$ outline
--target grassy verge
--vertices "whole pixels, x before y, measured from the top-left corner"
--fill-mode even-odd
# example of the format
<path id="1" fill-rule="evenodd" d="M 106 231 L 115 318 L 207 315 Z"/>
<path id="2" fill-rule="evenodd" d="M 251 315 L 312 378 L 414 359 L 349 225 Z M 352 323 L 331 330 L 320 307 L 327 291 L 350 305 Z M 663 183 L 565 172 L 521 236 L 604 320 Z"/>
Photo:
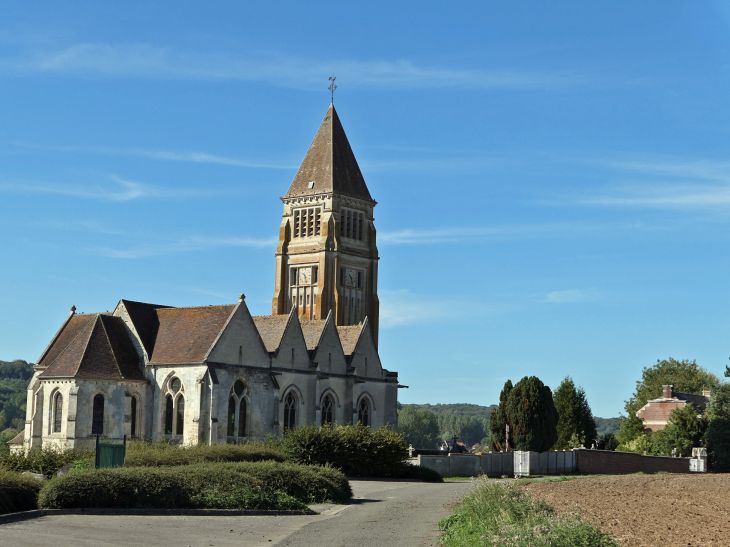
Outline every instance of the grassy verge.
<path id="1" fill-rule="evenodd" d="M 318 503 L 328 501 L 344 502 L 352 496 L 346 477 L 340 471 L 327 467 L 305 466 L 275 462 L 240 462 L 236 463 L 208 463 L 169 467 L 146 467 L 91 470 L 73 472 L 49 481 L 39 494 L 38 507 L 52 509 L 97 507 L 138 508 L 205 508 L 232 509 L 304 509 L 308 503 Z"/>
<path id="2" fill-rule="evenodd" d="M 439 543 L 446 547 L 500 546 L 521 547 L 612 547 L 616 545 L 609 536 L 590 524 L 581 521 L 579 515 L 572 513 L 557 514 L 549 505 L 535 500 L 515 483 L 505 483 L 483 479 L 476 479 L 477 483 L 471 493 L 464 497 L 451 515 L 442 521 L 439 526 L 444 533 Z"/>
<path id="3" fill-rule="evenodd" d="M 12 471 L 0 470 L 0 514 L 37 509 L 37 498 L 42 486 L 41 482 L 31 477 Z"/>

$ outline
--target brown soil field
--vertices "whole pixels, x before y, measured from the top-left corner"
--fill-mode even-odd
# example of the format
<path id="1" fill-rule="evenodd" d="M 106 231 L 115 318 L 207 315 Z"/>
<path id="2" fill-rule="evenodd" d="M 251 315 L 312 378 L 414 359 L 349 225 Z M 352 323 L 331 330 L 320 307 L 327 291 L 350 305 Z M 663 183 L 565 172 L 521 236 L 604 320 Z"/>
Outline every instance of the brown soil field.
<path id="1" fill-rule="evenodd" d="M 524 487 L 535 497 L 545 501 L 561 512 L 579 509 L 583 520 L 590 521 L 612 536 L 622 546 L 640 547 L 657 546 L 730 546 L 730 474 L 701 474 L 695 475 L 660 474 L 656 475 L 632 475 L 582 478 L 561 482 L 532 483 Z"/>

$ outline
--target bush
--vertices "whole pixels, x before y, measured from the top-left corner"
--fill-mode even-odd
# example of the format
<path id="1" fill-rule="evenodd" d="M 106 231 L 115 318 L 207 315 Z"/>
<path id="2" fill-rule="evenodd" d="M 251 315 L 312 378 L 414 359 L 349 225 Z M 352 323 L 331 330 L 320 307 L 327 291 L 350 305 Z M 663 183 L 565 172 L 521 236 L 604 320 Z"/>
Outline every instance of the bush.
<path id="1" fill-rule="evenodd" d="M 404 464 L 402 472 L 393 476 L 396 478 L 418 480 L 426 482 L 439 483 L 444 482 L 442 477 L 439 473 L 432 469 L 415 465 Z"/>
<path id="2" fill-rule="evenodd" d="M 318 427 L 314 425 L 293 428 L 284 433 L 283 450 L 289 459 L 297 463 L 311 465 L 322 465 L 329 464 L 339 469 L 348 476 L 361 477 L 394 477 L 403 471 L 403 465 L 408 456 L 408 451 L 402 434 L 386 428 L 374 429 L 359 424 L 354 426 L 328 426 Z"/>
<path id="3" fill-rule="evenodd" d="M 730 472 L 730 419 L 724 418 L 715 418 L 710 421 L 706 434 L 706 438 L 707 446 L 713 471 L 725 473 Z"/>
<path id="4" fill-rule="evenodd" d="M 15 472 L 0 470 L 0 514 L 16 512 L 36 509 L 38 494 L 42 486 L 41 482 L 31 477 Z"/>
<path id="5" fill-rule="evenodd" d="M 440 522 L 439 528 L 445 532 L 440 543 L 447 547 L 482 545 L 507 545 L 515 547 L 571 547 L 579 545 L 586 547 L 607 547 L 616 545 L 608 535 L 588 523 L 582 522 L 576 513 L 556 514 L 550 505 L 535 500 L 517 485 L 500 483 L 477 478 L 475 488 L 459 502 L 453 514 Z"/>
<path id="6" fill-rule="evenodd" d="M 271 460 L 281 462 L 285 461 L 284 455 L 280 452 L 261 443 L 239 444 L 227 444 L 182 446 L 163 442 L 156 443 L 142 443 L 127 445 L 127 451 L 125 461 L 125 467 L 141 467 L 174 466 L 210 462 L 251 462 Z"/>
<path id="7" fill-rule="evenodd" d="M 94 451 L 78 449 L 63 450 L 47 446 L 45 447 L 35 447 L 26 452 L 14 453 L 10 453 L 4 456 L 0 461 L 0 468 L 12 471 L 20 472 L 29 471 L 44 474 L 50 478 L 54 476 L 58 470 L 68 463 L 73 463 L 80 460 L 87 460 L 94 461 Z"/>
<path id="8" fill-rule="evenodd" d="M 349 484 L 343 474 L 331 468 L 308 467 L 276 462 L 243 462 L 238 463 L 209 463 L 171 467 L 118 468 L 72 472 L 48 482 L 39 495 L 39 507 L 46 508 L 116 507 L 121 508 L 212 508 L 235 509 L 304 509 L 306 504 L 330 501 L 345 502 L 351 495 Z"/>

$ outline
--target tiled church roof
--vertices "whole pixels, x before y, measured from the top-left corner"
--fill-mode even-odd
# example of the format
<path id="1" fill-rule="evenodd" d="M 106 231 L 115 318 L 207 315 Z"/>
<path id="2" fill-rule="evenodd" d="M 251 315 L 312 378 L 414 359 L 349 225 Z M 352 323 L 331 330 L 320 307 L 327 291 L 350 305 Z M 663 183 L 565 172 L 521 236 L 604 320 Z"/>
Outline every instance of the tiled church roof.
<path id="1" fill-rule="evenodd" d="M 183 308 L 164 308 L 156 310 L 159 321 L 159 327 L 153 353 L 150 359 L 150 363 L 172 363 L 203 362 L 205 358 L 235 309 L 236 304 L 226 305 Z"/>
<path id="2" fill-rule="evenodd" d="M 272 353 L 276 352 L 280 344 L 290 317 L 289 315 L 271 315 L 267 316 L 254 316 L 253 320 L 266 348 L 267 352 Z"/>
<path id="3" fill-rule="evenodd" d="M 348 357 L 352 355 L 356 347 L 363 328 L 363 324 L 358 325 L 342 326 L 337 326 L 337 330 L 341 341 L 343 352 Z"/>
<path id="4" fill-rule="evenodd" d="M 152 355 L 159 327 L 159 318 L 156 312 L 157 309 L 170 308 L 167 306 L 157 305 L 127 300 L 122 299 L 120 302 L 126 309 L 148 357 Z"/>
<path id="5" fill-rule="evenodd" d="M 372 199 L 344 130 L 333 105 L 330 105 L 326 115 L 322 122 L 306 155 L 285 197 L 294 197 L 312 195 L 332 192 L 349 196 L 372 202 Z M 313 183 L 312 188 L 308 187 Z"/>
<path id="6" fill-rule="evenodd" d="M 61 351 L 48 351 L 43 364 L 48 367 L 39 376 L 44 377 L 78 377 L 111 379 L 144 380 L 139 358 L 134 348 L 121 318 L 105 314 L 91 314 L 87 315 L 78 315 L 85 321 L 74 321 L 75 315 L 50 349 L 55 350 L 58 344 Z M 71 341 L 62 348 L 60 347 L 75 330 L 76 334 Z M 80 331 L 70 327 L 86 323 Z M 56 355 L 53 361 L 48 358 L 52 355 Z"/>
<path id="7" fill-rule="evenodd" d="M 310 351 L 316 349 L 319 344 L 322 333 L 327 322 L 326 320 L 309 320 L 305 321 L 302 321 L 301 326 L 307 348 Z"/>
<path id="8" fill-rule="evenodd" d="M 74 314 L 66 321 L 59 331 L 54 339 L 38 361 L 38 366 L 47 366 L 54 362 L 60 354 L 95 318 L 95 314 Z"/>

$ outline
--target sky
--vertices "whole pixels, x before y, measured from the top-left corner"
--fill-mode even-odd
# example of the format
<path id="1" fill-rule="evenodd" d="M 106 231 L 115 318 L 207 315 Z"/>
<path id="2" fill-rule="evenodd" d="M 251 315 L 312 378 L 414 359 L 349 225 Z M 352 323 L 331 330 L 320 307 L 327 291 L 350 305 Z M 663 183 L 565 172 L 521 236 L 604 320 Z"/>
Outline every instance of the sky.
<path id="1" fill-rule="evenodd" d="M 335 105 L 374 200 L 379 252 L 380 352 L 384 368 L 399 371 L 401 403 L 496 403 L 505 380 L 535 375 L 554 389 L 567 375 L 584 388 L 595 416 L 618 416 L 645 368 L 664 358 L 689 359 L 721 376 L 729 357 L 730 242 L 730 3 L 662 1 L 633 2 L 464 2 L 453 8 L 437 2 L 134 2 L 15 3 L 3 6 L 0 34 L 0 359 L 36 361 L 74 304 L 82 312 L 112 311 L 120 298 L 177 306 L 234 303 L 242 291 L 252 314 L 270 314 L 281 201 L 330 103 L 329 76 L 336 76 Z"/>

